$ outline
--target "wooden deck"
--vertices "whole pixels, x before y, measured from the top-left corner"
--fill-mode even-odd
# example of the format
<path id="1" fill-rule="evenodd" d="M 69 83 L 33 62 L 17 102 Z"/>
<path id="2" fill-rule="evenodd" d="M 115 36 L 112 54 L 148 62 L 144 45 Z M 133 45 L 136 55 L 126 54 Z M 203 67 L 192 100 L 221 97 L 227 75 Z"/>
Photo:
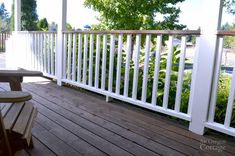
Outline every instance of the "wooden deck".
<path id="1" fill-rule="evenodd" d="M 33 131 L 33 137 L 35 146 L 34 149 L 23 151 L 21 155 L 44 156 L 52 156 L 57 155 L 66 156 L 89 155 L 115 155 L 119 156 L 132 155 L 146 156 L 157 155 L 170 155 L 174 156 L 181 155 L 235 155 L 235 139 L 230 137 L 224 136 L 211 132 L 203 136 L 196 135 L 187 130 L 187 127 L 182 125 L 177 121 L 150 111 L 146 110 L 121 102 L 116 101 L 105 103 L 105 97 L 79 89 L 72 89 L 68 87 L 60 87 L 50 80 L 40 80 L 40 81 L 24 83 L 23 90 L 28 91 L 33 94 L 33 101 L 36 105 L 39 111 Z M 0 84 L 0 90 L 9 90 L 8 84 Z"/>

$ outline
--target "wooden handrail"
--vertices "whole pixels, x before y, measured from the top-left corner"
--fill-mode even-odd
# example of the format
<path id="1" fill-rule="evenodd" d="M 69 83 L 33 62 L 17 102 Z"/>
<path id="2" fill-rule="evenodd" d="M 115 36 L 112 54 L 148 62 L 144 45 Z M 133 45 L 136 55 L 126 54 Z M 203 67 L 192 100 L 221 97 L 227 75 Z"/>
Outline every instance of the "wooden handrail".
<path id="1" fill-rule="evenodd" d="M 164 35 L 200 35 L 200 30 L 110 30 L 94 31 L 83 30 L 80 30 L 76 31 L 63 31 L 63 33 L 79 33 L 96 34 L 147 34 Z"/>
<path id="2" fill-rule="evenodd" d="M 74 31 L 63 31 L 63 33 L 78 33 L 95 34 L 147 34 L 164 35 L 194 35 L 199 36 L 200 34 L 200 30 L 93 30 L 78 30 Z M 19 33 L 24 34 L 24 33 L 39 34 L 48 34 L 53 33 L 51 34 L 55 34 L 58 32 L 52 31 L 19 31 Z"/>
<path id="3" fill-rule="evenodd" d="M 219 30 L 217 32 L 218 37 L 219 36 L 235 36 L 235 31 Z"/>

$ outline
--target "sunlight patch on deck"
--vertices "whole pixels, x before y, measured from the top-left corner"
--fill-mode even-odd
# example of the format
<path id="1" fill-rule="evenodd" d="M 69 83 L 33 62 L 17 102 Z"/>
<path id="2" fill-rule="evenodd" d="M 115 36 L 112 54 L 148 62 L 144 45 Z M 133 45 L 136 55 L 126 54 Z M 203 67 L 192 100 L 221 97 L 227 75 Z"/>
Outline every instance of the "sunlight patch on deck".
<path id="1" fill-rule="evenodd" d="M 30 83 L 34 82 L 32 83 L 42 84 L 46 84 L 50 83 L 51 80 L 47 79 L 43 77 L 24 77 L 23 79 L 23 83 Z"/>

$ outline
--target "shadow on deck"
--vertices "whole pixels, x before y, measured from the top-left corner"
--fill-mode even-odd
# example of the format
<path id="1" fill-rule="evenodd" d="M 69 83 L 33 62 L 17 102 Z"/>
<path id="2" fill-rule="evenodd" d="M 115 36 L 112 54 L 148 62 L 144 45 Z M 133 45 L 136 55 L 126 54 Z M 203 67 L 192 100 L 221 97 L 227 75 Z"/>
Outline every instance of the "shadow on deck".
<path id="1" fill-rule="evenodd" d="M 121 102 L 115 101 L 108 103 L 105 102 L 105 97 L 82 90 L 77 90 L 66 87 L 60 87 L 50 80 L 36 80 L 36 82 L 27 82 L 23 84 L 23 90 L 30 92 L 33 96 L 33 101 L 36 105 L 39 112 L 33 129 L 34 149 L 21 152 L 23 155 L 44 156 L 58 155 L 65 156 L 90 155 L 118 155 L 116 156 L 133 155 L 147 156 L 156 155 L 235 155 L 235 138 L 224 136 L 210 132 L 203 136 L 197 135 L 188 131 L 186 127 L 176 121 L 169 118 L 150 111 L 135 107 Z M 6 84 L 0 84 L 0 90 L 5 90 L 9 89 Z"/>

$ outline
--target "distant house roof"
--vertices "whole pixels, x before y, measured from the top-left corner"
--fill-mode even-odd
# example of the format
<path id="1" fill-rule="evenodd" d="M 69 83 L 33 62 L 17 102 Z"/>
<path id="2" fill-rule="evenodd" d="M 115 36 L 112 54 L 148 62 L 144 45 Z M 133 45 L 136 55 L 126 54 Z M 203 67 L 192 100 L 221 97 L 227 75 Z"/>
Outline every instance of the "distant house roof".
<path id="1" fill-rule="evenodd" d="M 84 28 L 89 29 L 92 27 L 88 25 L 85 25 Z"/>

